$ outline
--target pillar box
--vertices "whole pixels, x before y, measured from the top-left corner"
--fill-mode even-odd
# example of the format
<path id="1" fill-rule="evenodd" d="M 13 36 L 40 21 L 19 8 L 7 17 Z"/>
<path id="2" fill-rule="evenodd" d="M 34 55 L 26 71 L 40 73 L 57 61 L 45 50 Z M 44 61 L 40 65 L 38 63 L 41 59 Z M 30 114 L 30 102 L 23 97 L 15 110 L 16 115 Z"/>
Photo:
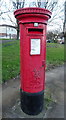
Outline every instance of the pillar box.
<path id="1" fill-rule="evenodd" d="M 48 20 L 51 16 L 51 12 L 46 9 L 40 8 L 22 8 L 15 11 L 14 14 L 16 18 L 17 19 L 18 19 L 20 27 L 20 75 L 21 81 L 20 85 L 21 101 L 21 107 L 24 112 L 30 115 L 35 115 L 41 112 L 43 108 L 44 101 L 44 97 L 45 81 L 45 75 L 46 57 L 46 34 L 47 22 Z"/>

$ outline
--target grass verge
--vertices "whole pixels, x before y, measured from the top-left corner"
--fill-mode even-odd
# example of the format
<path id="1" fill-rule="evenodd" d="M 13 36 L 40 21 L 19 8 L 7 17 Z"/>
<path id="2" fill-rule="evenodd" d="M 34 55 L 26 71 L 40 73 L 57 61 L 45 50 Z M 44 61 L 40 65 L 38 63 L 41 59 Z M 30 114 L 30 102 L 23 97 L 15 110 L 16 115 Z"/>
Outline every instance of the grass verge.
<path id="1" fill-rule="evenodd" d="M 2 51 L 2 79 L 4 83 L 5 81 L 15 77 L 20 73 L 20 59 L 19 61 L 20 55 L 19 56 L 20 51 L 19 53 L 19 48 L 20 44 L 19 46 L 19 41 L 14 41 L 16 42 L 12 41 L 14 42 L 4 43 L 3 42 Z M 12 45 L 9 45 L 10 44 Z M 5 46 L 6 45 L 8 46 Z"/>
<path id="2" fill-rule="evenodd" d="M 51 68 L 55 68 L 53 67 L 60 65 L 64 63 L 64 45 L 62 44 L 52 43 L 48 43 L 47 46 L 47 52 L 46 59 L 47 69 L 46 67 L 47 70 Z"/>

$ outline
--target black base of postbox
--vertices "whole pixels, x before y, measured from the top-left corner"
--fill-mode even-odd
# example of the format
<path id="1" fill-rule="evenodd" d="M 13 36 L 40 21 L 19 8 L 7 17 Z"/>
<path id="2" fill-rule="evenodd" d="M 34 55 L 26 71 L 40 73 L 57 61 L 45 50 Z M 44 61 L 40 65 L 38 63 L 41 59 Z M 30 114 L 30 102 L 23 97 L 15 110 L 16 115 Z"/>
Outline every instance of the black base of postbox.
<path id="1" fill-rule="evenodd" d="M 23 111 L 24 112 L 27 114 L 32 115 L 36 115 L 40 113 L 42 111 L 44 103 L 44 91 L 43 91 L 36 93 L 32 93 L 22 92 L 22 90 L 20 90 L 20 95 L 21 93 L 20 97 L 21 95 L 21 108 Z"/>

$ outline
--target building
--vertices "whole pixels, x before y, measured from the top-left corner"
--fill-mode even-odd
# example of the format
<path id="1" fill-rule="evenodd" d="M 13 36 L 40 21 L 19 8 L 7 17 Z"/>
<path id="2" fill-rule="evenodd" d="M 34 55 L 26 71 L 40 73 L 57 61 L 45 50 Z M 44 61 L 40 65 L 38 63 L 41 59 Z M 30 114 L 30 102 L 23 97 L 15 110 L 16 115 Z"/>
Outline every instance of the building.
<path id="1" fill-rule="evenodd" d="M 17 35 L 16 27 L 10 25 L 2 24 L 4 25 L 0 25 L 0 38 L 7 38 L 12 39 L 16 39 Z"/>

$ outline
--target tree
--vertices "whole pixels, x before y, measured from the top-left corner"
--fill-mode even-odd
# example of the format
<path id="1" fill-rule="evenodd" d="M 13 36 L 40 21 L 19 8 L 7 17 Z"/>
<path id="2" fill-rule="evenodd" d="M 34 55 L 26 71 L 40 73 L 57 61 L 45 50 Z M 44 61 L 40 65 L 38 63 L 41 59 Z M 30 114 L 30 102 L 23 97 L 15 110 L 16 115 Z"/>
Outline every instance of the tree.
<path id="1" fill-rule="evenodd" d="M 56 22 L 58 18 L 62 20 L 63 23 L 63 16 L 61 16 L 61 12 L 63 12 L 63 8 L 58 2 L 58 0 L 45 0 L 45 3 L 44 0 L 29 0 L 29 2 L 26 1 L 28 0 L 20 0 L 22 1 L 18 0 L 9 0 L 10 2 L 10 3 L 9 7 L 6 1 L 7 0 L 0 0 L 2 4 L 3 1 L 4 7 L 6 6 L 6 7 L 5 11 L 1 11 L 0 14 L 2 17 L 2 19 L 6 19 L 2 16 L 5 14 L 7 14 L 8 18 L 12 23 L 12 24 L 18 26 L 16 27 L 17 29 L 17 40 L 19 37 L 19 29 L 18 20 L 15 21 L 13 16 L 12 18 L 11 15 L 8 13 L 13 13 L 14 11 L 14 10 L 28 6 L 26 7 L 34 7 L 32 6 L 37 7 L 39 7 L 49 9 L 51 12 L 52 10 L 52 17 L 49 21 L 48 24 L 52 26 L 52 28 L 55 24 L 55 26 L 58 25 L 61 30 L 61 23 L 60 25 L 58 20 L 58 22 Z M 64 3 L 65 2 L 61 3 L 64 4 Z"/>
<path id="2" fill-rule="evenodd" d="M 56 32 L 49 31 L 47 34 L 47 40 L 51 40 L 51 42 L 57 42 L 57 40 L 59 36 L 58 30 L 57 32 L 55 31 Z"/>
<path id="3" fill-rule="evenodd" d="M 19 2 L 19 0 L 18 0 L 15 2 L 12 0 L 13 5 L 15 9 L 23 8 L 24 6 L 25 0 L 21 1 L 23 2 Z M 16 20 L 17 26 L 17 41 L 19 38 L 19 27 L 18 20 Z"/>
<path id="4" fill-rule="evenodd" d="M 65 4 L 65 8 L 64 12 L 65 16 L 63 28 L 63 32 L 65 41 L 66 44 L 66 1 Z"/>
<path id="5" fill-rule="evenodd" d="M 8 6 L 6 1 L 0 0 L 0 7 L 3 3 L 3 7 L 7 9 L 4 11 L 2 11 L 1 9 L 0 14 L 1 19 L 5 20 L 7 18 L 2 17 L 5 15 L 3 14 L 7 14 L 8 18 L 7 20 L 9 20 L 15 27 L 16 25 L 17 35 L 17 41 L 19 38 L 19 26 L 18 21 L 17 19 L 14 23 L 13 17 L 12 19 L 11 14 L 8 13 L 13 13 L 14 11 L 15 10 L 21 8 L 25 7 L 24 6 L 25 0 L 22 0 L 22 2 L 19 2 L 19 0 L 14 0 L 16 1 L 12 0 L 10 1 L 11 7 L 10 9 L 9 6 Z"/>

